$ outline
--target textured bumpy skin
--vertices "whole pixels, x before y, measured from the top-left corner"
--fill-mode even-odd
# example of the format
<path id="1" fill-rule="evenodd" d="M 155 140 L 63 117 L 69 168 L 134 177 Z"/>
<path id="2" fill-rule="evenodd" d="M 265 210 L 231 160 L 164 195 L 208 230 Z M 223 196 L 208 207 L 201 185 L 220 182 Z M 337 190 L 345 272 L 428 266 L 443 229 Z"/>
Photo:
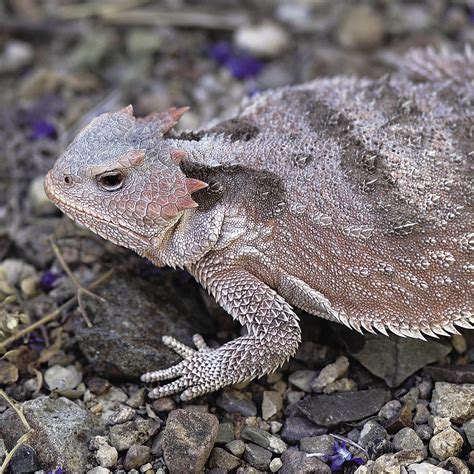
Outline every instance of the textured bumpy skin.
<path id="1" fill-rule="evenodd" d="M 144 375 L 143 381 L 177 380 L 152 390 L 152 397 L 183 391 L 183 400 L 270 372 L 295 353 L 301 336 L 297 318 L 291 306 L 358 329 L 420 338 L 455 333 L 455 325 L 471 328 L 474 321 L 469 290 L 472 285 L 474 236 L 472 226 L 472 166 L 474 155 L 474 57 L 469 49 L 463 55 L 418 51 L 398 60 L 398 72 L 378 80 L 338 77 L 263 93 L 243 106 L 241 114 L 208 130 L 174 135 L 171 129 L 186 109 L 173 109 L 141 119 L 134 118 L 130 107 L 96 118 L 76 138 L 45 179 L 46 192 L 67 215 L 111 241 L 130 248 L 160 265 L 186 268 L 246 330 L 246 335 L 212 350 L 196 335 L 196 351 L 167 336 L 163 341 L 185 358 L 178 366 Z"/>

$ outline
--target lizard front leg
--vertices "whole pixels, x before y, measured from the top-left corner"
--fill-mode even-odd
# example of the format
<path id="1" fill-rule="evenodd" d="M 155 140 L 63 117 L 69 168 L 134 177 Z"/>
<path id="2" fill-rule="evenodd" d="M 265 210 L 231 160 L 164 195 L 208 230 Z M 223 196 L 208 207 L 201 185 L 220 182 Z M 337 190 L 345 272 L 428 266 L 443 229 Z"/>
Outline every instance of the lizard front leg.
<path id="1" fill-rule="evenodd" d="M 188 400 L 199 395 L 261 376 L 276 369 L 295 353 L 301 339 L 301 332 L 298 322 L 298 318 L 286 301 L 267 285 L 245 270 L 235 268 L 221 271 L 211 275 L 207 274 L 204 283 L 220 305 L 247 329 L 247 334 L 225 344 L 217 349 L 210 349 L 200 338 L 195 336 L 194 340 L 197 350 L 191 349 L 172 338 L 164 337 L 164 341 L 185 359 L 175 366 L 168 369 L 147 373 L 142 376 L 142 381 L 149 382 L 178 378 L 173 382 L 154 389 L 149 395 L 154 398 L 169 395 L 184 390 L 181 396 L 181 400 Z"/>

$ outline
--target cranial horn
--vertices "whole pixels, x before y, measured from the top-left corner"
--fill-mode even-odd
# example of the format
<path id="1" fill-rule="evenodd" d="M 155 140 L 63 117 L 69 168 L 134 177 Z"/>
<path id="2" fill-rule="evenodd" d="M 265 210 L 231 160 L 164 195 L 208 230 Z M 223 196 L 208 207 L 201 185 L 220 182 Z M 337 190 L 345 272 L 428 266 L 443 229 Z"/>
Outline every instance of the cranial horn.
<path id="1" fill-rule="evenodd" d="M 152 123 L 156 124 L 157 132 L 164 135 L 170 131 L 178 122 L 181 117 L 190 107 L 184 107 L 178 108 L 174 107 L 169 109 L 165 112 L 157 113 L 152 113 L 143 118 L 138 119 L 139 122 L 143 122 Z"/>
<path id="2" fill-rule="evenodd" d="M 173 162 L 177 165 L 179 165 L 184 158 L 185 158 L 187 154 L 186 151 L 185 151 L 181 149 L 172 149 L 170 152 L 171 158 Z"/>
<path id="3" fill-rule="evenodd" d="M 119 112 L 130 116 L 133 117 L 133 107 L 130 103 L 128 106 L 124 107 L 123 108 L 119 110 Z"/>
<path id="4" fill-rule="evenodd" d="M 198 203 L 193 200 L 190 196 L 186 196 L 178 198 L 177 203 L 176 203 L 179 209 L 189 209 L 198 207 Z"/>
<path id="5" fill-rule="evenodd" d="M 185 182 L 187 190 L 191 194 L 201 189 L 207 188 L 208 184 L 200 180 L 195 179 L 191 178 L 186 178 Z"/>

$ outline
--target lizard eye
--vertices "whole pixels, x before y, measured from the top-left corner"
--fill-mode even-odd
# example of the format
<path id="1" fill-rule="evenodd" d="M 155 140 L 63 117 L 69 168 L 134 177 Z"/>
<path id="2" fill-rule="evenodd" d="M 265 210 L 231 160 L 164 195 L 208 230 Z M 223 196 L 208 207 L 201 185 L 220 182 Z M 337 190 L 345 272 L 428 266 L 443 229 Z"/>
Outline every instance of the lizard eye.
<path id="1" fill-rule="evenodd" d="M 110 171 L 112 172 L 107 172 L 100 175 L 97 179 L 98 184 L 103 190 L 110 191 L 114 191 L 120 189 L 123 185 L 124 180 L 124 176 L 121 172 L 117 171 Z"/>

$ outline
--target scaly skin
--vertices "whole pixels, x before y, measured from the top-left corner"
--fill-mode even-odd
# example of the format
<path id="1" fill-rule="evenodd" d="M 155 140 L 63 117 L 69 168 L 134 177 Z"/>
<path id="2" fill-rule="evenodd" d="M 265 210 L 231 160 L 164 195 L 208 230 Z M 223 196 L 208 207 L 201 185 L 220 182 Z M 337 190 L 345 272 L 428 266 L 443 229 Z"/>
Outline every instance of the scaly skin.
<path id="1" fill-rule="evenodd" d="M 185 359 L 177 366 L 143 375 L 142 381 L 177 380 L 152 391 L 151 395 L 157 397 L 182 391 L 183 400 L 268 373 L 294 354 L 301 339 L 298 319 L 290 305 L 354 328 L 413 337 L 445 335 L 457 332 L 455 325 L 471 328 L 474 320 L 468 291 L 473 267 L 468 254 L 473 251 L 471 171 L 474 125 L 474 62 L 471 50 L 460 56 L 418 51 L 399 61 L 400 72 L 379 80 L 338 77 L 264 93 L 246 105 L 238 116 L 203 132 L 174 135 L 171 130 L 185 109 L 176 109 L 135 120 L 131 107 L 98 117 L 79 134 L 45 179 L 47 195 L 68 215 L 105 238 L 138 252 L 158 265 L 186 268 L 216 299 L 221 306 L 247 329 L 247 334 L 211 351 L 199 336 L 195 336 L 196 351 L 167 336 L 163 340 Z"/>

